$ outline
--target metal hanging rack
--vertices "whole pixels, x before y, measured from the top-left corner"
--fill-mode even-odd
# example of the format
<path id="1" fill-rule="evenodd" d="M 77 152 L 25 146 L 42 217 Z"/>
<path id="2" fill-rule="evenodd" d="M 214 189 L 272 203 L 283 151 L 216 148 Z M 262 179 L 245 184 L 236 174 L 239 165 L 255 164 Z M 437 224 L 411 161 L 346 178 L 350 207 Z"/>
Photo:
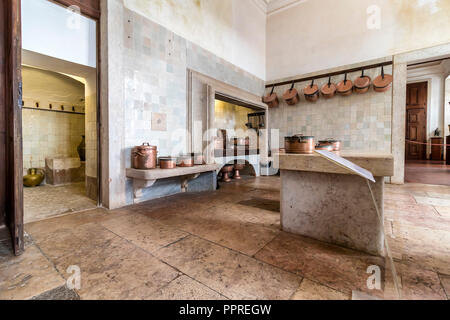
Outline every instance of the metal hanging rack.
<path id="1" fill-rule="evenodd" d="M 388 66 L 388 65 L 392 65 L 394 63 L 391 61 L 386 61 L 388 62 L 384 62 L 360 67 L 351 68 L 334 72 L 321 74 L 314 76 L 309 77 L 301 78 L 274 83 L 268 84 L 264 87 L 269 88 L 280 86 L 302 82 L 313 81 L 317 79 L 333 77 L 332 76 L 342 75 L 363 70 L 371 69 Z"/>

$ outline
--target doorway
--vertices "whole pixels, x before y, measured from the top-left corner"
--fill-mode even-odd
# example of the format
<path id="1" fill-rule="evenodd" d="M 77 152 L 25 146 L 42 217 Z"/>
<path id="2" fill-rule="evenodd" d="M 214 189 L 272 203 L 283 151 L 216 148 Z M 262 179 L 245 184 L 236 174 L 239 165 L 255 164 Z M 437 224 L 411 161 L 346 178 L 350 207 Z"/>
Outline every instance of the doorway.
<path id="1" fill-rule="evenodd" d="M 406 94 L 406 120 L 405 171 L 405 182 L 438 185 L 450 185 L 450 168 L 444 161 L 448 156 L 445 151 L 446 119 L 445 85 L 447 59 L 439 59 L 412 64 L 408 66 L 408 80 Z"/>
<path id="2" fill-rule="evenodd" d="M 428 82 L 421 82 L 419 83 L 412 83 L 407 85 L 406 114 L 406 160 L 409 161 L 413 160 L 420 161 L 426 160 L 426 147 L 427 138 L 426 134 L 427 130 L 427 94 Z"/>

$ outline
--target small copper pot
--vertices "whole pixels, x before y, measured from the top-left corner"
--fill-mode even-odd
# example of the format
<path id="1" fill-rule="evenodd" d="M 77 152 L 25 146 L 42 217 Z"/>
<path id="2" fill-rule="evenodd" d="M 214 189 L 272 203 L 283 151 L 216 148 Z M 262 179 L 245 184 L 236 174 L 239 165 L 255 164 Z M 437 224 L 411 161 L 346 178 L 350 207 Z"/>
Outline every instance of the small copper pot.
<path id="1" fill-rule="evenodd" d="M 194 161 L 194 165 L 202 165 L 206 164 L 205 158 L 203 154 L 199 153 L 192 153 L 193 161 Z"/>
<path id="2" fill-rule="evenodd" d="M 314 137 L 312 136 L 294 135 L 296 136 L 289 137 L 285 137 L 285 145 L 286 153 L 307 154 L 311 154 L 315 151 Z"/>
<path id="3" fill-rule="evenodd" d="M 163 169 L 172 169 L 176 168 L 177 164 L 177 158 L 173 157 L 160 157 L 159 160 L 160 168 Z"/>
<path id="4" fill-rule="evenodd" d="M 178 166 L 181 167 L 190 167 L 194 166 L 194 159 L 192 155 L 193 154 L 185 154 L 187 155 L 183 155 L 178 158 Z"/>
<path id="5" fill-rule="evenodd" d="M 316 145 L 315 149 L 318 150 L 322 150 L 331 151 L 329 152 L 333 151 L 333 145 L 329 144 L 318 144 L 320 145 Z"/>
<path id="6" fill-rule="evenodd" d="M 148 169 L 152 169 L 156 168 L 157 160 L 157 146 L 152 146 L 148 143 L 144 143 L 142 146 L 138 146 L 132 149 L 132 162 L 133 168 L 143 170 Z"/>
<path id="7" fill-rule="evenodd" d="M 327 140 L 323 140 L 319 141 L 319 146 L 326 146 L 330 145 L 332 146 L 332 150 L 330 151 L 339 151 L 341 150 L 341 146 L 342 144 L 340 140 L 330 139 L 325 139 Z"/>

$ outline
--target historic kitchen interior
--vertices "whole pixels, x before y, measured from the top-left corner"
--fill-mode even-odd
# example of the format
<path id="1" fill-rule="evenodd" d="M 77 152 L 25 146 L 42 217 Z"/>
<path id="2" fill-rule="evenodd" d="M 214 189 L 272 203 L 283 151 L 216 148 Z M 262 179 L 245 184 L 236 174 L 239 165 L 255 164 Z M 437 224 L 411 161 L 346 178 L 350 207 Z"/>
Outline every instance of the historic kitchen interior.
<path id="1" fill-rule="evenodd" d="M 21 4 L 21 73 L 23 83 L 21 145 L 16 147 L 22 156 L 19 191 L 23 212 L 16 208 L 13 220 L 5 208 L 0 223 L 0 267 L 0 299 L 109 299 L 188 300 L 192 299 L 343 300 L 379 299 L 450 300 L 450 38 L 434 28 L 450 28 L 450 4 L 442 0 L 418 1 L 348 0 L 338 6 L 334 0 L 185 0 L 174 9 L 173 1 L 97 0 L 84 1 L 12 0 Z M 73 289 L 66 287 L 68 266 L 78 265 L 83 275 L 82 287 Z M 381 284 L 369 285 L 368 277 L 380 269 Z M 382 23 L 377 25 L 377 12 L 382 14 Z M 420 29 L 410 21 L 420 21 Z M 401 18 L 406 10 L 411 17 Z"/>

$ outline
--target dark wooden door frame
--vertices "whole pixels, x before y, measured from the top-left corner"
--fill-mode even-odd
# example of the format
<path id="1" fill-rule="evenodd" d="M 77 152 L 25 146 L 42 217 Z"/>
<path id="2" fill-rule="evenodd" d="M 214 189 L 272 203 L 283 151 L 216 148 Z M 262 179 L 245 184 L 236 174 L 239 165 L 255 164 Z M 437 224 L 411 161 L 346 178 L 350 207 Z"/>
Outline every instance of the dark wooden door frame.
<path id="1" fill-rule="evenodd" d="M 24 250 L 24 239 L 23 221 L 24 217 L 23 204 L 23 176 L 22 121 L 22 89 L 21 66 L 21 44 L 22 40 L 21 29 L 21 0 L 9 0 L 4 2 L 5 12 L 4 17 L 0 17 L 4 24 L 4 30 L 0 44 L 4 46 L 5 58 L 5 72 L 4 77 L 5 89 L 5 99 L 0 102 L 5 105 L 6 139 L 5 148 L 6 162 L 5 221 L 10 230 L 12 239 L 14 253 L 19 256 Z M 98 121 L 97 134 L 100 138 L 100 87 L 100 28 L 99 24 L 100 12 L 99 0 L 52 0 L 66 6 L 76 5 L 80 7 L 82 13 L 96 20 L 97 24 L 97 116 Z M 98 192 L 99 204 L 101 204 L 101 175 L 100 165 L 98 165 Z M 99 152 L 98 164 L 101 164 L 100 153 L 101 147 L 99 142 L 98 148 Z"/>
<path id="2" fill-rule="evenodd" d="M 5 101 L 6 119 L 6 205 L 6 221 L 11 233 L 14 253 L 18 255 L 22 253 L 24 249 L 23 234 L 23 184 L 22 177 L 23 173 L 22 154 L 22 115 L 21 110 L 22 102 L 21 55 L 21 11 L 20 0 L 8 0 L 5 5 L 5 20 L 6 26 L 4 36 L 4 41 L 6 57 L 5 80 L 6 78 L 6 97 Z"/>

